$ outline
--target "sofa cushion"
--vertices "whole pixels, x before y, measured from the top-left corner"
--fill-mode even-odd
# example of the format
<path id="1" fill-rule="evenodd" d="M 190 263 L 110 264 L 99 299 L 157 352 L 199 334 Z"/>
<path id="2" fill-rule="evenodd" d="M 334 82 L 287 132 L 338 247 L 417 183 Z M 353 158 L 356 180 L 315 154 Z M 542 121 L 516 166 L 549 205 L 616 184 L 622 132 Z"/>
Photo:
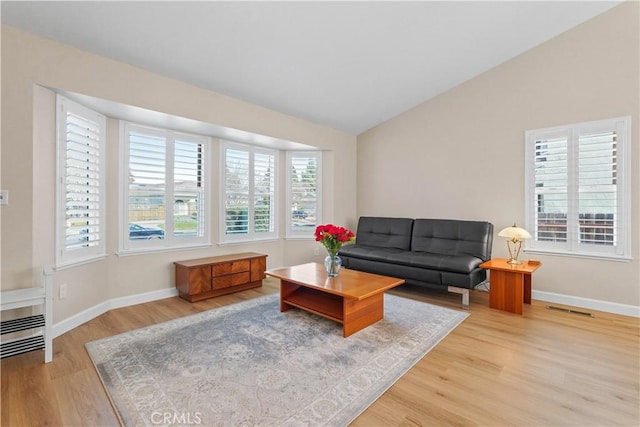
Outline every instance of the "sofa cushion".
<path id="1" fill-rule="evenodd" d="M 440 271 L 397 264 L 385 262 L 381 262 L 357 258 L 350 258 L 348 269 L 358 270 L 385 276 L 403 278 L 407 283 L 422 284 L 428 284 L 442 286 L 441 273 Z"/>
<path id="2" fill-rule="evenodd" d="M 391 254 L 387 257 L 388 262 L 429 269 L 459 273 L 468 274 L 478 267 L 484 261 L 476 257 L 464 254 L 458 255 L 446 255 L 434 253 L 418 252 L 399 252 L 401 253 Z"/>
<path id="3" fill-rule="evenodd" d="M 342 247 L 339 252 L 339 256 L 344 257 L 349 257 L 374 261 L 390 262 L 389 260 L 391 256 L 399 254 L 406 253 L 404 250 L 396 248 L 383 248 L 358 244 L 350 244 Z"/>
<path id="4" fill-rule="evenodd" d="M 489 222 L 436 219 L 416 219 L 413 227 L 411 243 L 411 250 L 417 252 L 424 252 L 447 255 L 468 255 L 485 261 L 489 259 L 491 254 L 493 234 L 493 225 Z"/>
<path id="5" fill-rule="evenodd" d="M 366 217 L 360 217 L 358 224 L 356 239 L 356 244 L 381 248 L 395 248 L 405 250 L 410 250 L 411 246 L 412 230 L 414 220 L 409 218 Z"/>

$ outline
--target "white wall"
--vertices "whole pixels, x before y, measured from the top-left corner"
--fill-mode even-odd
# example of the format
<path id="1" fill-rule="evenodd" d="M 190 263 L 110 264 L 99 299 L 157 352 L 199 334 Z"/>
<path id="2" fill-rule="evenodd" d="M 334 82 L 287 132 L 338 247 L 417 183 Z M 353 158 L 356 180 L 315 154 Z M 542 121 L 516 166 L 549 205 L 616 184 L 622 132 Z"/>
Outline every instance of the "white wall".
<path id="1" fill-rule="evenodd" d="M 55 188 L 55 94 L 52 89 L 68 91 L 204 122 L 313 146 L 326 151 L 323 161 L 325 200 L 322 219 L 343 224 L 355 224 L 356 167 L 343 167 L 356 164 L 356 137 L 351 135 L 228 97 L 36 36 L 8 26 L 2 26 L 2 104 L 1 185 L 10 191 L 10 205 L 2 207 L 1 240 L 1 290 L 32 286 L 38 282 L 41 267 L 54 264 Z M 118 180 L 118 121 L 110 119 L 107 124 L 107 211 L 108 255 L 105 260 L 58 271 L 54 274 L 56 287 L 65 282 L 68 287 L 68 299 L 54 301 L 54 322 L 61 322 L 108 300 L 173 288 L 173 261 L 245 251 L 268 253 L 267 268 L 322 259 L 312 253 L 317 244 L 314 240 L 298 241 L 280 240 L 276 242 L 221 247 L 215 244 L 210 249 L 190 250 L 131 256 L 117 256 Z M 212 218 L 213 241 L 217 242 L 218 182 L 213 173 Z M 217 140 L 214 140 L 212 165 L 218 166 Z"/>
<path id="2" fill-rule="evenodd" d="M 539 258 L 544 264 L 534 275 L 533 288 L 540 295 L 555 293 L 575 297 L 572 302 L 585 303 L 581 298 L 634 307 L 640 306 L 640 250 L 640 194 L 639 105 L 640 85 L 639 2 L 627 2 L 564 34 L 372 129 L 358 137 L 358 215 L 376 215 L 487 220 L 493 223 L 497 232 L 515 221 L 524 224 L 524 134 L 525 130 L 628 115 L 632 115 L 632 220 L 633 258 L 632 262 L 623 262 L 525 254 L 525 258 Z M 507 256 L 504 240 L 495 236 L 493 253 L 495 257 Z"/>

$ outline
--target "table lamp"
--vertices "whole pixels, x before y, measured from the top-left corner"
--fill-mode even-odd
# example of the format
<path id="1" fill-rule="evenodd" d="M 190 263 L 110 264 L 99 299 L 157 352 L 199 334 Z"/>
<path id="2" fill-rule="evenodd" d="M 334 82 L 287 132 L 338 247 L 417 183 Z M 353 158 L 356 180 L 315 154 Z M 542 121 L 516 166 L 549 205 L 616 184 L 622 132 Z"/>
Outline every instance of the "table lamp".
<path id="1" fill-rule="evenodd" d="M 529 232 L 522 228 L 516 226 L 515 222 L 514 225 L 503 229 L 499 232 L 498 236 L 510 238 L 506 242 L 510 258 L 507 262 L 510 264 L 515 265 L 521 264 L 521 261 L 518 261 L 518 257 L 520 252 L 522 243 L 522 239 L 528 239 L 532 237 Z"/>

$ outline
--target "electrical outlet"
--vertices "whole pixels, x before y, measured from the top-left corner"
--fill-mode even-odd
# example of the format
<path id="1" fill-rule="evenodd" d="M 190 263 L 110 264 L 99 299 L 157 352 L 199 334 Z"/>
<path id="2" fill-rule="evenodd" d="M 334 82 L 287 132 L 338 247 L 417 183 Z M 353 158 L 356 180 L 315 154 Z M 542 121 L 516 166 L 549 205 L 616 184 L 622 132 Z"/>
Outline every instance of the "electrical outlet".
<path id="1" fill-rule="evenodd" d="M 8 190 L 0 190 L 0 205 L 8 205 L 9 203 L 9 194 Z"/>
<path id="2" fill-rule="evenodd" d="M 66 283 L 62 283 L 64 284 L 60 284 L 59 289 L 59 299 L 62 300 L 66 299 L 67 297 L 67 293 L 68 287 Z"/>
<path id="3" fill-rule="evenodd" d="M 318 247 L 314 247 L 314 255 L 317 255 L 315 256 L 319 255 L 319 249 Z"/>

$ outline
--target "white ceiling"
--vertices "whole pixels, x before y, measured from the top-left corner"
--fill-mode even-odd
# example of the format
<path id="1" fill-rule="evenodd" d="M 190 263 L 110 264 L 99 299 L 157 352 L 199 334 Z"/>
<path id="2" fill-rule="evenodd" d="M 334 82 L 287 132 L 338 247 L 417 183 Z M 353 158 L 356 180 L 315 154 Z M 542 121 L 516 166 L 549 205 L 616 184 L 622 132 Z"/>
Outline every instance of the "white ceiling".
<path id="1" fill-rule="evenodd" d="M 133 2 L 25 2 L 1 1 L 1 18 L 3 23 L 227 95 L 354 134 L 358 134 L 487 70 L 617 5 L 622 1 L 542 1 L 483 2 L 479 1 L 345 2 L 173 2 L 155 1 Z"/>

